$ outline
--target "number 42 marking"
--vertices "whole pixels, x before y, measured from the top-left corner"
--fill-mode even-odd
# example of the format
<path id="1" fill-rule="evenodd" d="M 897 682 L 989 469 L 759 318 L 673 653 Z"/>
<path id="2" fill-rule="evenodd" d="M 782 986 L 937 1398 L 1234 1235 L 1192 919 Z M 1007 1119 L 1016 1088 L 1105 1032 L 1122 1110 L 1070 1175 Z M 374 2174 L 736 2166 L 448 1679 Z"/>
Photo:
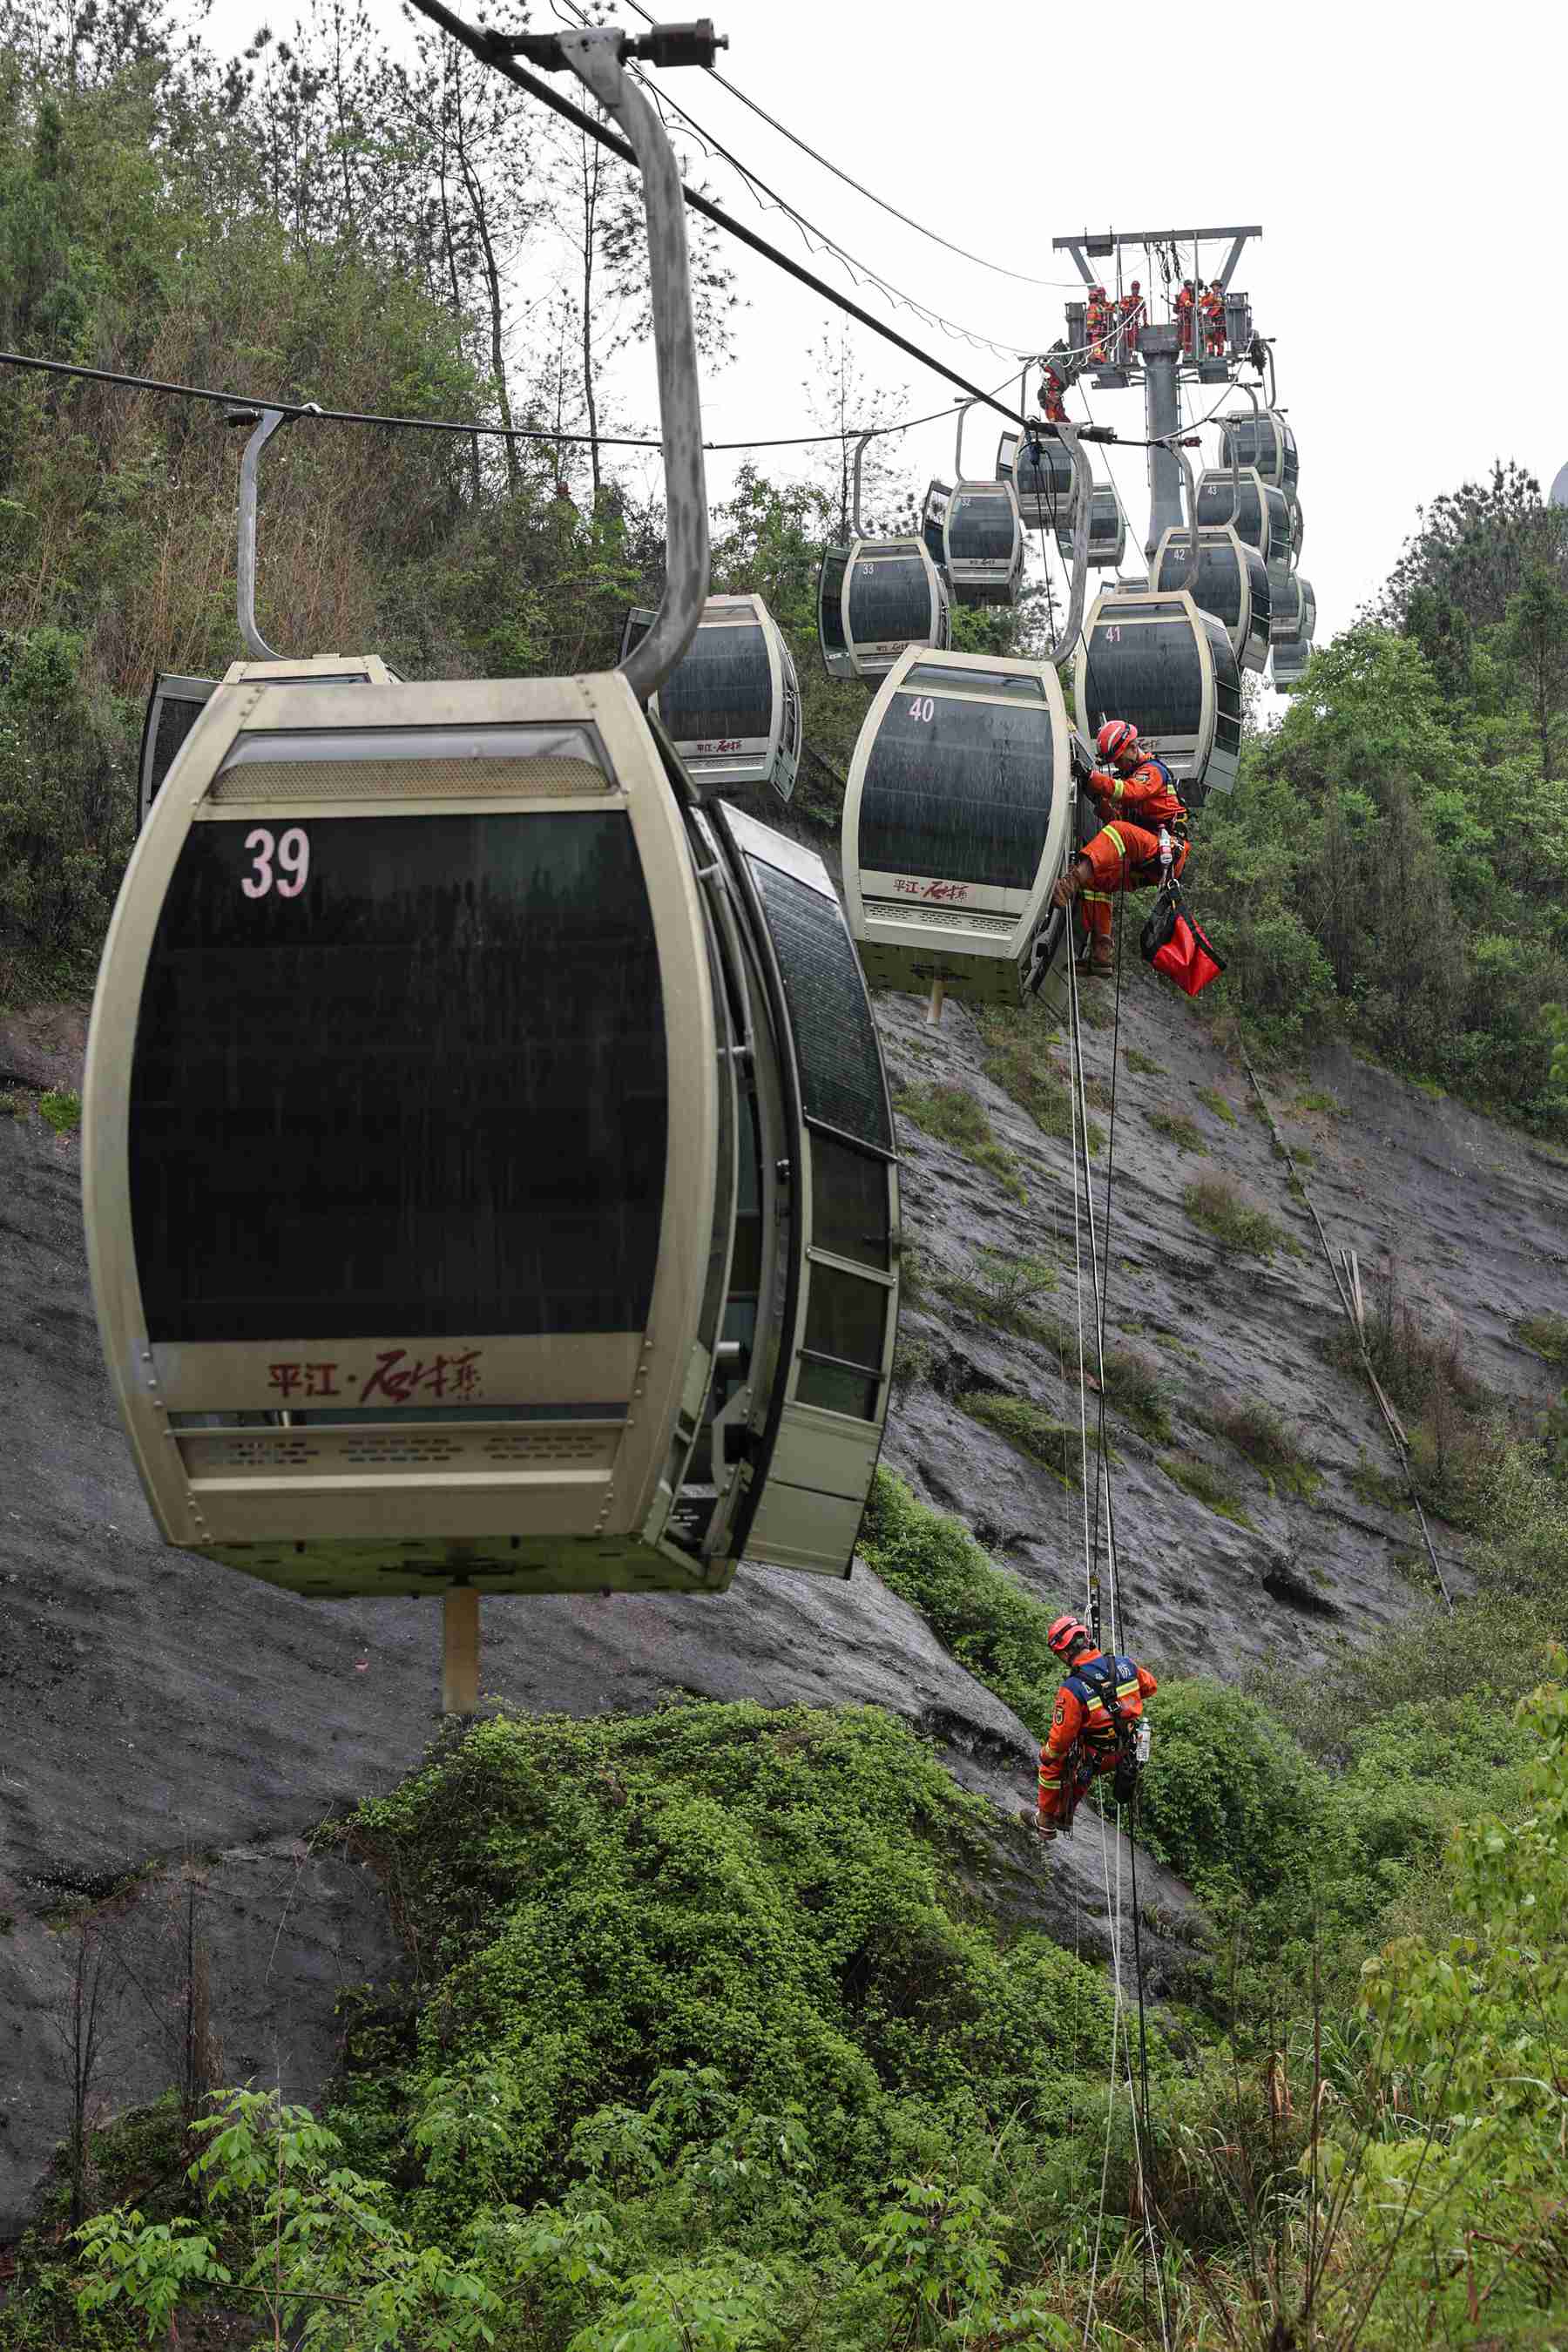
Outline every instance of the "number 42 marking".
<path id="1" fill-rule="evenodd" d="M 307 833 L 301 827 L 291 827 L 277 839 L 268 828 L 256 827 L 247 835 L 244 846 L 253 855 L 253 871 L 241 878 L 242 892 L 253 900 L 268 896 L 275 887 L 279 896 L 291 898 L 302 891 L 309 875 L 310 847 Z"/>

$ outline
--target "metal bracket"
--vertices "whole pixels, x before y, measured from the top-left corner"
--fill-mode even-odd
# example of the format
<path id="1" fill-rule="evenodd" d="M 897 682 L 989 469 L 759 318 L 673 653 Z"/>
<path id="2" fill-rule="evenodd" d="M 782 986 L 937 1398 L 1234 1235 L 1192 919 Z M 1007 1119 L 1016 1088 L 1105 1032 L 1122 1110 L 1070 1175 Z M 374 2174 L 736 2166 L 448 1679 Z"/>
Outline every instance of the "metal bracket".
<path id="1" fill-rule="evenodd" d="M 710 581 L 710 551 L 700 393 L 680 177 L 668 137 L 649 100 L 621 68 L 623 35 L 574 29 L 553 37 L 563 59 L 620 125 L 642 171 L 650 265 L 651 300 L 667 493 L 666 583 L 652 625 L 619 667 L 640 703 L 651 699 L 684 654 L 699 626 Z"/>
<path id="2" fill-rule="evenodd" d="M 237 404 L 226 412 L 226 422 L 232 426 L 249 423 L 254 426 L 243 453 L 240 472 L 237 565 L 237 616 L 239 636 L 248 654 L 257 661 L 272 662 L 284 658 L 261 636 L 255 615 L 258 465 L 261 451 L 277 430 L 300 414 L 321 414 L 318 404 L 310 403 L 300 410 L 258 409 Z"/>
<path id="3" fill-rule="evenodd" d="M 853 465 L 852 491 L 852 508 L 853 537 L 858 540 L 865 536 L 861 515 L 861 475 L 864 452 L 873 436 L 868 431 L 859 438 L 857 445 Z"/>
<path id="4" fill-rule="evenodd" d="M 1061 635 L 1045 656 L 1053 666 L 1063 660 L 1075 646 L 1081 630 L 1086 594 L 1093 488 L 1092 468 L 1081 446 L 1078 427 L 1058 424 L 1054 430 L 1068 450 L 1075 476 L 1075 514 L 1072 548 L 1072 571 L 1068 608 Z"/>

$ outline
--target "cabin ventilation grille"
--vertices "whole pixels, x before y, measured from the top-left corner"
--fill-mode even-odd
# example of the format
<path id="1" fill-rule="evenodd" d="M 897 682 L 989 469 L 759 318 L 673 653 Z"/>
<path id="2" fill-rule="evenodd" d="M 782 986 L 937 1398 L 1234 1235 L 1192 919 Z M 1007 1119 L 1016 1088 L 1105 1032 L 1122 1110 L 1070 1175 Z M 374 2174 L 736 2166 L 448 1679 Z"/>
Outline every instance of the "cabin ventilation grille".
<path id="1" fill-rule="evenodd" d="M 875 919 L 952 929 L 960 929 L 996 936 L 1007 936 L 1016 929 L 1018 918 L 991 915 L 959 907 L 931 908 L 890 901 L 867 901 L 867 913 Z"/>

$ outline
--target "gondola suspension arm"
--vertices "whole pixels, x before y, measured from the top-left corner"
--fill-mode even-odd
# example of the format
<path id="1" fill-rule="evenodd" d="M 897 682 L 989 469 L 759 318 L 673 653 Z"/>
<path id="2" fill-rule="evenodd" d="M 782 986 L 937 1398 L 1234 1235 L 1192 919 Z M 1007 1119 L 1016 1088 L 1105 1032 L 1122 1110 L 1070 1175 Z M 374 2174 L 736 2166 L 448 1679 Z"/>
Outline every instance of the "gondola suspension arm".
<path id="1" fill-rule="evenodd" d="M 1053 666 L 1064 660 L 1076 646 L 1081 632 L 1086 596 L 1089 550 L 1092 518 L 1093 479 L 1089 460 L 1081 447 L 1079 428 L 1059 423 L 1055 431 L 1068 449 L 1073 466 L 1075 499 L 1071 574 L 1068 605 L 1060 635 L 1050 646 L 1046 657 Z"/>
<path id="2" fill-rule="evenodd" d="M 289 413 L 274 408 L 258 409 L 237 405 L 227 412 L 226 420 L 231 426 L 247 424 L 254 425 L 243 453 L 240 472 L 237 565 L 237 621 L 241 641 L 252 660 L 273 663 L 284 658 L 262 636 L 256 622 L 257 530 L 259 459 L 261 451 L 279 426 L 292 420 L 292 414 L 320 413 L 317 404 L 309 404 L 302 411 Z"/>

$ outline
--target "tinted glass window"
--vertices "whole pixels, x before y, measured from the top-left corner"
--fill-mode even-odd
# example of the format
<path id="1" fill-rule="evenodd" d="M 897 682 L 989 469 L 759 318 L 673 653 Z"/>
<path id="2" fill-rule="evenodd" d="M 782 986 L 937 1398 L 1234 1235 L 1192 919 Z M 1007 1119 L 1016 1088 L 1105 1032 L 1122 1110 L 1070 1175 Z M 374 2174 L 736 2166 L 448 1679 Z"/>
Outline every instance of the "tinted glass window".
<path id="1" fill-rule="evenodd" d="M 162 694 L 155 688 L 147 720 L 153 738 L 144 746 L 142 784 L 142 814 L 143 817 L 184 743 L 205 705 L 208 694 L 197 698 L 189 695 Z"/>
<path id="2" fill-rule="evenodd" d="M 881 1366 L 889 1291 L 879 1284 L 813 1260 L 805 1346 L 807 1352 L 878 1373 Z"/>
<path id="3" fill-rule="evenodd" d="M 967 659 L 962 668 L 928 663 L 913 663 L 903 682 L 909 689 L 949 695 L 960 692 L 1003 697 L 1040 709 L 1047 704 L 1047 690 L 1039 673 L 993 670 L 984 667 L 984 656 Z"/>
<path id="4" fill-rule="evenodd" d="M 861 643 L 927 637 L 931 626 L 931 593 L 927 569 L 918 555 L 858 558 L 850 574 L 849 632 Z"/>
<path id="5" fill-rule="evenodd" d="M 1019 494 L 1043 497 L 1048 503 L 1053 497 L 1059 500 L 1072 491 L 1075 471 L 1065 446 L 1058 440 L 1025 445 L 1017 458 L 1015 478 Z"/>
<path id="6" fill-rule="evenodd" d="M 1272 593 L 1268 571 L 1263 560 L 1254 549 L 1245 549 L 1244 552 L 1252 600 L 1252 628 L 1255 634 L 1260 629 L 1267 635 L 1272 612 Z"/>
<path id="7" fill-rule="evenodd" d="M 132 1077 L 130 1181 L 136 1253 L 152 1337 L 184 1341 L 633 1330 L 644 1326 L 658 1251 L 668 1122 L 661 984 L 649 907 L 628 822 L 617 813 L 317 818 L 258 829 L 243 821 L 192 827 L 158 925 L 141 1008 Z M 251 897 L 265 831 L 270 887 Z"/>
<path id="8" fill-rule="evenodd" d="M 1190 588 L 1200 609 L 1223 620 L 1229 628 L 1238 623 L 1241 603 L 1241 574 L 1235 548 L 1228 543 L 1199 547 L 1195 580 L 1192 579 L 1192 551 L 1185 538 L 1172 541 L 1160 561 L 1158 584 L 1163 588 Z"/>
<path id="9" fill-rule="evenodd" d="M 1016 520 L 1012 503 L 1003 493 L 982 491 L 955 493 L 950 506 L 947 527 L 947 543 L 950 561 L 1008 561 L 1015 548 Z"/>
<path id="10" fill-rule="evenodd" d="M 824 558 L 819 584 L 819 625 L 823 642 L 827 650 L 837 653 L 846 650 L 841 604 L 841 594 L 847 559 L 842 553 L 830 553 Z"/>
<path id="11" fill-rule="evenodd" d="M 861 870 L 1025 890 L 1032 887 L 1045 845 L 1054 792 L 1054 746 L 1050 713 L 1042 702 L 1032 707 L 913 692 L 912 681 L 895 692 L 879 727 L 864 775 L 858 850 Z"/>
<path id="12" fill-rule="evenodd" d="M 1237 660 L 1228 636 L 1220 624 L 1209 615 L 1203 616 L 1213 656 L 1216 708 L 1215 749 L 1220 752 L 1237 753 L 1241 740 L 1243 698 Z"/>
<path id="13" fill-rule="evenodd" d="M 1202 677 L 1200 658 L 1191 625 L 1185 619 L 1142 623 L 1119 622 L 1112 612 L 1095 625 L 1089 640 L 1086 686 L 1089 728 L 1091 736 L 1109 718 L 1124 718 L 1148 735 L 1196 735 L 1202 716 Z"/>
<path id="14" fill-rule="evenodd" d="M 860 965 L 837 901 L 754 856 L 747 859 L 781 971 L 795 1042 L 805 1117 L 889 1153 L 892 1148 L 890 1118 L 879 1051 Z"/>
<path id="15" fill-rule="evenodd" d="M 677 743 L 726 738 L 758 739 L 770 735 L 773 718 L 771 676 L 764 634 L 759 624 L 700 625 L 685 656 L 658 691 L 658 710 Z"/>
<path id="16" fill-rule="evenodd" d="M 879 1391 L 879 1380 L 851 1369 L 803 1356 L 796 1388 L 798 1402 L 869 1422 L 876 1418 Z"/>
<path id="17" fill-rule="evenodd" d="M 889 1265 L 889 1190 L 887 1163 L 849 1146 L 816 1129 L 810 1137 L 813 1169 L 813 1244 L 838 1256 L 872 1265 L 886 1272 Z"/>

